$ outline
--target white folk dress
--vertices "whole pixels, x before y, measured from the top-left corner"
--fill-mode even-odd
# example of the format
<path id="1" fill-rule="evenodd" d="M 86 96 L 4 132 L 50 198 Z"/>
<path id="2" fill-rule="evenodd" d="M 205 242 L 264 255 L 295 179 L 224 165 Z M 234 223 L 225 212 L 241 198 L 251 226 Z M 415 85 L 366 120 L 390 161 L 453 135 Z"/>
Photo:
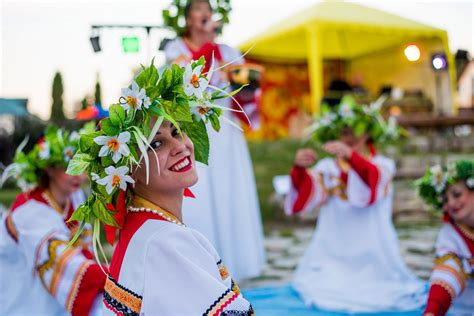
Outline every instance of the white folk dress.
<path id="1" fill-rule="evenodd" d="M 196 199 L 185 199 L 183 207 L 183 221 L 190 227 L 194 228 L 204 234 L 212 243 L 226 263 L 229 270 L 237 280 L 254 277 L 260 274 L 266 259 L 263 241 L 263 230 L 253 169 L 246 141 L 242 132 L 227 123 L 222 122 L 220 132 L 216 133 L 212 128 L 208 128 L 210 140 L 210 149 L 209 166 L 198 163 L 197 168 L 199 180 L 191 189 Z M 167 62 L 186 62 L 192 58 L 193 54 L 182 39 L 178 38 L 167 45 L 165 51 Z M 218 45 L 223 60 L 215 66 L 232 61 L 237 64 L 244 63 L 238 51 L 226 45 Z M 220 87 L 225 87 L 227 83 L 221 71 L 217 71 L 212 78 L 212 85 Z M 230 107 L 230 99 L 218 103 L 222 106 Z M 237 123 L 229 111 L 224 111 L 227 118 Z"/>
<path id="2" fill-rule="evenodd" d="M 36 190 L 27 194 L 23 194 L 18 197 L 11 210 L 1 219 L 0 227 L 0 315 L 36 315 L 40 316 L 63 315 L 101 315 L 101 299 L 106 277 L 100 266 L 93 261 L 90 249 L 90 235 L 74 246 L 65 248 L 69 241 L 76 231 L 78 224 L 64 223 L 78 204 L 74 198 L 69 212 L 63 215 L 53 207 L 54 203 L 44 191 Z"/>
<path id="3" fill-rule="evenodd" d="M 253 315 L 253 309 L 249 302 L 244 299 L 214 248 L 204 236 L 195 230 L 182 225 L 174 216 L 143 199 L 135 197 L 133 204 L 125 218 L 125 223 L 120 232 L 119 240 L 112 259 L 109 278 L 106 283 L 103 302 L 104 306 L 104 315 L 162 315 L 171 316 L 214 315 Z"/>
<path id="4" fill-rule="evenodd" d="M 443 315 L 447 312 L 448 315 L 474 315 L 474 230 L 457 224 L 452 221 L 448 221 L 443 226 L 438 236 L 436 244 L 436 263 L 430 279 L 430 291 L 426 311 L 439 315 Z"/>
<path id="5" fill-rule="evenodd" d="M 425 285 L 409 272 L 400 255 L 397 236 L 391 221 L 392 205 L 392 178 L 395 172 L 394 162 L 388 158 L 378 155 L 369 160 L 354 152 L 349 162 L 327 158 L 320 160 L 311 172 L 307 172 L 304 168 L 294 167 L 291 174 L 292 186 L 286 200 L 285 210 L 289 215 L 316 207 L 321 207 L 316 228 L 311 242 L 299 264 L 294 276 L 293 285 L 307 305 L 314 305 L 322 309 L 358 312 L 413 310 L 422 307 L 426 298 Z"/>

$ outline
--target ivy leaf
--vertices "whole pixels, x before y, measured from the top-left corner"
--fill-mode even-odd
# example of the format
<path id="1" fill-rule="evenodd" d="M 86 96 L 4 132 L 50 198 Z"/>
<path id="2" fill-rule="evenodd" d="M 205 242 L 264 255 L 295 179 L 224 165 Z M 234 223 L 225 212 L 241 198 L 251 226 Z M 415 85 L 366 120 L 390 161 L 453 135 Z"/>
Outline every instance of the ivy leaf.
<path id="1" fill-rule="evenodd" d="M 174 117 L 176 121 L 193 123 L 191 122 L 193 122 L 192 116 L 190 112 L 190 108 L 188 104 L 184 105 L 178 105 L 173 113 L 173 117 Z"/>
<path id="2" fill-rule="evenodd" d="M 67 222 L 78 221 L 83 223 L 89 210 L 88 209 L 88 203 L 86 202 L 78 207 L 71 216 L 68 220 Z"/>
<path id="3" fill-rule="evenodd" d="M 206 126 L 203 120 L 199 120 L 201 121 L 193 123 L 184 122 L 180 123 L 183 130 L 192 141 L 194 145 L 195 158 L 197 162 L 198 161 L 203 163 L 207 165 L 208 163 L 210 146 Z"/>
<path id="4" fill-rule="evenodd" d="M 106 134 L 108 136 L 116 136 L 118 135 L 120 131 L 120 127 L 117 126 L 113 124 L 111 120 L 108 118 L 103 120 L 102 119 L 101 124 L 102 129 Z"/>
<path id="5" fill-rule="evenodd" d="M 102 201 L 96 200 L 96 201 L 93 205 L 93 209 L 94 215 L 98 218 L 104 223 L 111 226 L 118 227 L 115 220 L 108 209 L 107 209 L 105 205 Z"/>
<path id="6" fill-rule="evenodd" d="M 209 116 L 209 119 L 213 128 L 215 131 L 219 132 L 220 128 L 220 122 L 218 116 L 219 115 L 213 114 Z"/>
<path id="7" fill-rule="evenodd" d="M 80 136 L 79 143 L 79 147 L 82 152 L 88 152 L 91 147 L 92 147 L 94 143 L 94 139 L 99 136 L 103 136 L 101 132 L 92 132 L 94 133 L 82 134 Z"/>
<path id="8" fill-rule="evenodd" d="M 80 175 L 86 171 L 86 170 L 89 166 L 92 159 L 88 154 L 77 152 L 69 162 L 66 173 L 70 175 Z"/>
<path id="9" fill-rule="evenodd" d="M 121 105 L 119 104 L 115 104 L 109 107 L 109 116 L 111 123 L 115 126 L 122 127 L 125 121 L 126 116 L 125 111 Z"/>

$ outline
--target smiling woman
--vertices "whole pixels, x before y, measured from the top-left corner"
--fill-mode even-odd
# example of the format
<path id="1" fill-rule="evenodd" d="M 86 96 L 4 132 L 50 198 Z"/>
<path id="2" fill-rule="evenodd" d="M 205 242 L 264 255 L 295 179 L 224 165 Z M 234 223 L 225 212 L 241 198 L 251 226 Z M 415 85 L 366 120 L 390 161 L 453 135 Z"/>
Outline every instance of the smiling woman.
<path id="1" fill-rule="evenodd" d="M 123 89 L 119 104 L 110 106 L 110 118 L 101 121 L 99 131 L 81 135 L 80 150 L 69 165 L 68 172 L 74 174 L 86 170 L 92 181 L 91 196 L 74 215 L 75 220 L 94 222 L 94 240 L 98 239 L 100 222 L 106 223 L 106 236 L 112 244 L 115 240 L 115 228 L 120 228 L 119 239 L 113 255 L 106 283 L 103 302 L 105 315 L 217 315 L 224 314 L 253 315 L 253 309 L 249 302 L 244 299 L 216 251 L 208 240 L 198 232 L 184 225 L 182 215 L 183 196 L 188 188 L 198 181 L 195 165 L 195 159 L 206 164 L 209 154 L 209 141 L 205 124 L 212 121 L 212 127 L 219 131 L 222 110 L 213 104 L 215 99 L 229 97 L 229 93 L 217 92 L 211 94 L 204 91 L 213 72 L 211 67 L 206 77 L 201 73 L 205 60 L 191 62 L 185 69 L 175 66 L 165 69 L 160 78 L 153 64 L 141 72 L 132 83 L 130 88 Z M 192 111 L 196 103 L 208 109 L 205 117 Z"/>
<path id="2" fill-rule="evenodd" d="M 439 233 L 436 245 L 436 261 L 430 280 L 430 290 L 424 315 L 444 315 L 448 312 L 453 315 L 467 315 L 472 314 L 474 307 L 474 284 L 473 280 L 474 270 L 474 161 L 460 160 L 444 166 L 437 165 L 430 168 L 423 177 L 416 181 L 420 197 L 437 211 L 444 210 L 444 224 Z"/>

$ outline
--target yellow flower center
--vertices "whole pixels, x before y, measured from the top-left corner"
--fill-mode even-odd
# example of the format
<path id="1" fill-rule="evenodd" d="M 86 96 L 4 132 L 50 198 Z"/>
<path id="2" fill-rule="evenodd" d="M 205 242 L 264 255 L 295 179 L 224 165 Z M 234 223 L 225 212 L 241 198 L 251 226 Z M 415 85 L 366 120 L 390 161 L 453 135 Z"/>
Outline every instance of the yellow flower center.
<path id="1" fill-rule="evenodd" d="M 137 100 L 136 98 L 131 96 L 127 96 L 126 101 L 127 99 L 127 104 L 133 108 L 135 108 L 137 105 Z"/>
<path id="2" fill-rule="evenodd" d="M 199 108 L 198 106 L 198 111 L 201 115 L 205 115 L 206 114 L 210 111 L 210 107 L 204 107 L 200 106 Z"/>
<path id="3" fill-rule="evenodd" d="M 199 88 L 200 84 L 199 83 L 199 76 L 198 76 L 195 74 L 193 74 L 191 80 L 191 84 L 194 86 L 192 87 Z"/>
<path id="4" fill-rule="evenodd" d="M 115 138 L 111 138 L 113 139 L 109 140 L 107 144 L 110 150 L 114 152 L 116 152 L 117 151 L 119 147 L 119 143 L 117 139 Z"/>
<path id="5" fill-rule="evenodd" d="M 73 151 L 70 149 L 66 150 L 66 151 L 65 155 L 69 157 L 72 157 L 73 155 Z"/>
<path id="6" fill-rule="evenodd" d="M 120 184 L 120 177 L 118 175 L 114 175 L 112 181 L 112 185 L 115 186 L 119 184 Z"/>

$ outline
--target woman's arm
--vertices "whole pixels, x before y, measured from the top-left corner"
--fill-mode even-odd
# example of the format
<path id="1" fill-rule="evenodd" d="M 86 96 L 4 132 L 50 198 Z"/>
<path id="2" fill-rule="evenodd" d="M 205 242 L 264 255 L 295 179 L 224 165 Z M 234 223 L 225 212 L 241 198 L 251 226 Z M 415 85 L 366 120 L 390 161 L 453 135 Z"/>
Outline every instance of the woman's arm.
<path id="1" fill-rule="evenodd" d="M 327 198 L 327 194 L 326 190 L 322 184 L 321 176 L 317 173 L 313 175 L 306 169 L 317 161 L 317 154 L 312 149 L 301 149 L 297 151 L 293 167 L 290 173 L 291 181 L 290 191 L 286 197 L 285 202 L 285 213 L 288 215 L 293 215 L 319 206 L 325 202 Z"/>

